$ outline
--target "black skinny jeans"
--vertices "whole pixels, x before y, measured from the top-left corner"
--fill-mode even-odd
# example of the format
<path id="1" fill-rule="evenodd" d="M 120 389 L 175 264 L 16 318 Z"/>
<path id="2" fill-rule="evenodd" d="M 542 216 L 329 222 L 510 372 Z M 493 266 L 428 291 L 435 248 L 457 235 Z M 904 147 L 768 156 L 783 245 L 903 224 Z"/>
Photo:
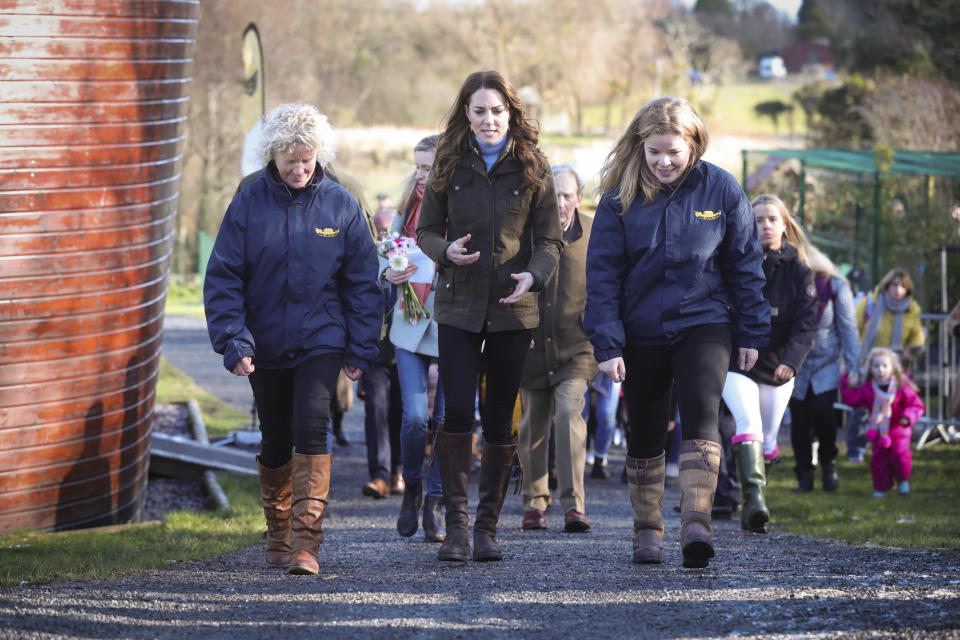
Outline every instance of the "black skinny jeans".
<path id="1" fill-rule="evenodd" d="M 791 443 L 794 450 L 797 472 L 809 472 L 813 470 L 812 457 L 812 440 L 814 435 L 819 442 L 818 457 L 822 463 L 830 463 L 836 460 L 838 453 L 836 438 L 840 422 L 839 411 L 833 407 L 837 399 L 837 388 L 816 395 L 810 386 L 804 399 L 791 398 L 789 403 L 792 421 L 791 430 Z"/>
<path id="2" fill-rule="evenodd" d="M 286 369 L 269 369 L 257 368 L 249 377 L 259 416 L 262 436 L 260 462 L 267 468 L 279 468 L 291 459 L 293 450 L 304 455 L 322 455 L 328 453 L 327 436 L 330 414 L 331 400 L 335 395 L 336 384 L 343 357 L 338 354 L 316 356 L 295 367 Z"/>
<path id="3" fill-rule="evenodd" d="M 626 375 L 623 386 L 631 427 L 628 455 L 635 458 L 654 458 L 664 451 L 671 406 L 671 388 L 676 381 L 673 390 L 676 398 L 684 440 L 701 439 L 719 443 L 718 416 L 722 390 L 729 365 L 732 346 L 732 334 L 728 324 L 712 324 L 694 327 L 688 330 L 679 342 L 672 345 L 628 347 L 623 350 Z"/>
<path id="4" fill-rule="evenodd" d="M 530 346 L 531 331 L 526 329 L 491 333 L 475 333 L 439 323 L 438 328 L 439 369 L 444 392 L 445 408 L 445 430 L 454 433 L 472 432 L 479 376 L 485 373 L 486 387 L 483 408 L 483 438 L 487 443 L 501 445 L 513 442 L 512 428 L 513 414 L 519 389 L 524 362 Z"/>

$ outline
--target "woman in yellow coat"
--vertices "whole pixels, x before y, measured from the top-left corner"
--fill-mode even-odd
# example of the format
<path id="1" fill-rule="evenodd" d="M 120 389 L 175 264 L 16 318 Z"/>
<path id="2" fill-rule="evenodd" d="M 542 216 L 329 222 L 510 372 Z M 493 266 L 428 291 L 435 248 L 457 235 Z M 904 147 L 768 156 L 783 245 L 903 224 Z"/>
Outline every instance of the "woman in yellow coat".
<path id="1" fill-rule="evenodd" d="M 861 373 L 867 367 L 865 360 L 871 349 L 878 347 L 890 348 L 900 355 L 904 370 L 908 369 L 910 359 L 922 351 L 925 345 L 925 337 L 921 320 L 921 308 L 913 297 L 913 283 L 908 273 L 900 267 L 893 269 L 886 274 L 873 292 L 862 298 L 857 305 L 856 314 L 861 343 Z M 847 442 L 847 452 L 850 462 L 862 462 L 866 439 L 861 432 L 862 421 L 859 410 L 853 414 L 848 425 Z"/>

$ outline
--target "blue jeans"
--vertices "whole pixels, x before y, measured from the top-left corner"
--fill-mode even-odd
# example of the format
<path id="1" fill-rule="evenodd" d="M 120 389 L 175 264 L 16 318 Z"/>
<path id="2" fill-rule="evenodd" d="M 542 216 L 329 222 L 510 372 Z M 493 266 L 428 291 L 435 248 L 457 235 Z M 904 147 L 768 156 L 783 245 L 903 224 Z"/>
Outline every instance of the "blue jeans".
<path id="1" fill-rule="evenodd" d="M 431 357 L 396 348 L 396 357 L 402 401 L 401 453 L 403 478 L 407 484 L 424 482 L 423 468 L 428 427 L 428 373 Z M 433 464 L 426 475 L 425 492 L 429 497 L 442 497 L 442 488 L 438 464 Z M 444 401 L 442 384 L 438 381 L 433 414 L 434 430 L 444 419 Z"/>
<path id="2" fill-rule="evenodd" d="M 612 441 L 616 426 L 616 414 L 618 406 L 621 386 L 619 382 L 615 383 L 611 378 L 604 375 L 599 377 L 605 386 L 607 395 L 602 394 L 591 386 L 587 391 L 585 398 L 584 421 L 589 417 L 589 393 L 597 393 L 596 416 L 596 429 L 593 448 L 594 455 L 606 459 Z"/>

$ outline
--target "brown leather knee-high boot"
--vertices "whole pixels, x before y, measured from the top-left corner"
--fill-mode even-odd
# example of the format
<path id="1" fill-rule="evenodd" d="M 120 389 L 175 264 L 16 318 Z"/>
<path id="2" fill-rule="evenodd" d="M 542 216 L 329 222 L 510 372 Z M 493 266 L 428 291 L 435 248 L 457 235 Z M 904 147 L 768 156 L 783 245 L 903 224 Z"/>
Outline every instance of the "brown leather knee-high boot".
<path id="1" fill-rule="evenodd" d="M 626 471 L 634 514 L 633 553 L 633 562 L 641 564 L 658 564 L 662 562 L 662 544 L 664 529 L 662 511 L 665 477 L 665 453 L 653 458 L 640 458 L 626 457 Z"/>
<path id="2" fill-rule="evenodd" d="M 717 482 L 721 449 L 720 444 L 700 439 L 682 441 L 679 450 L 679 478 L 682 490 L 681 511 L 681 543 L 683 558 L 683 568 L 702 568 L 707 566 L 714 553 L 712 538 L 711 513 Z"/>
<path id="3" fill-rule="evenodd" d="M 479 496 L 477 512 L 474 528 L 474 561 L 498 561 L 502 559 L 502 551 L 495 539 L 499 516 L 508 487 L 511 473 L 518 447 L 516 442 L 505 445 L 496 445 L 484 442 L 478 484 Z"/>
<path id="4" fill-rule="evenodd" d="M 284 567 L 288 565 L 291 549 L 292 477 L 292 460 L 278 468 L 272 469 L 262 465 L 258 456 L 258 463 L 261 498 L 267 525 L 266 563 L 271 566 Z"/>
<path id="5" fill-rule="evenodd" d="M 317 575 L 319 568 L 318 560 L 319 546 L 323 539 L 322 524 L 327 504 L 329 489 L 332 458 L 332 454 L 316 455 L 306 455 L 294 453 L 292 462 L 293 466 L 292 507 L 292 553 L 290 557 L 290 573 L 301 575 Z"/>
<path id="6" fill-rule="evenodd" d="M 446 537 L 438 551 L 438 559 L 442 561 L 465 561 L 469 552 L 469 518 L 467 508 L 467 500 L 472 460 L 472 432 L 452 433 L 442 429 L 438 431 L 436 442 L 437 456 L 442 484 L 443 497 L 445 509 Z"/>

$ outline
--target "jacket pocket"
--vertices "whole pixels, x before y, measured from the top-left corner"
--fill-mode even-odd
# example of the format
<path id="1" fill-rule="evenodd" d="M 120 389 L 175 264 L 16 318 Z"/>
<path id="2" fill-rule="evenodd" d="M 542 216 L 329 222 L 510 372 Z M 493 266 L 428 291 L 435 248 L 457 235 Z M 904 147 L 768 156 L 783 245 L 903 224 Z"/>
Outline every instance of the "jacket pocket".
<path id="1" fill-rule="evenodd" d="M 466 285 L 467 269 L 462 267 L 447 267 L 441 266 L 439 271 L 435 299 L 437 302 L 447 304 L 464 304 L 462 299 L 466 297 Z"/>

